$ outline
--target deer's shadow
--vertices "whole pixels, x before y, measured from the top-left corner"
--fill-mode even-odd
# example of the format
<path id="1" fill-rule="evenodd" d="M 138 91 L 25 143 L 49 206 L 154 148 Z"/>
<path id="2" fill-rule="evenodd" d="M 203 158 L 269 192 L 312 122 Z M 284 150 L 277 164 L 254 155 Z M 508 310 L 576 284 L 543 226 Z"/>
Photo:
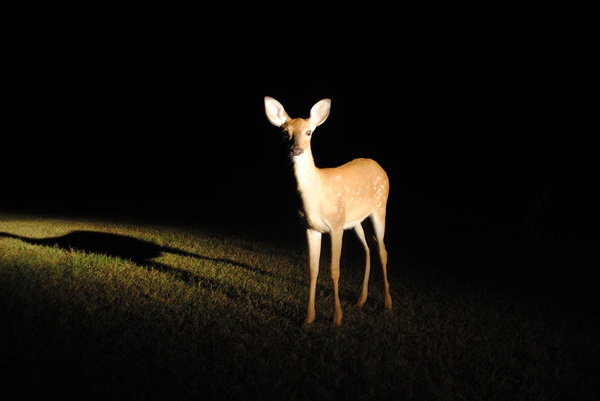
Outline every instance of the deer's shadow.
<path id="1" fill-rule="evenodd" d="M 34 245 L 57 247 L 67 250 L 74 250 L 97 254 L 102 254 L 113 257 L 129 260 L 139 266 L 164 272 L 188 283 L 196 284 L 207 280 L 192 272 L 155 261 L 154 259 L 166 253 L 237 266 L 262 275 L 273 275 L 271 273 L 239 261 L 223 258 L 215 258 L 194 253 L 168 246 L 162 246 L 149 241 L 139 239 L 135 237 L 103 232 L 82 230 L 76 230 L 61 236 L 44 238 L 30 238 L 0 231 L 0 237 L 15 238 Z"/>

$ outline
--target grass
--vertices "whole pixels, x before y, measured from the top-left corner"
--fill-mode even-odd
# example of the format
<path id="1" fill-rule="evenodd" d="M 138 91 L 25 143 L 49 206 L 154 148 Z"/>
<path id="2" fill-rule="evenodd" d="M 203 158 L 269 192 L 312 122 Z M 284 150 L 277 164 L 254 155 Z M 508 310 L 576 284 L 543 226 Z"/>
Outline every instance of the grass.
<path id="1" fill-rule="evenodd" d="M 368 303 L 361 309 L 353 306 L 359 294 L 362 275 L 362 254 L 346 239 L 342 262 L 341 295 L 344 318 L 341 329 L 332 328 L 332 292 L 324 259 L 317 295 L 317 319 L 310 327 L 302 327 L 308 292 L 305 244 L 282 235 L 275 238 L 208 225 L 190 226 L 4 213 L 0 215 L 0 360 L 4 394 L 19 399 L 134 400 L 325 400 L 595 400 L 599 398 L 599 318 L 587 292 L 572 284 L 579 291 L 558 291 L 561 280 L 534 280 L 519 274 L 511 257 L 494 262 L 476 255 L 456 255 L 443 251 L 402 251 L 399 238 L 388 239 L 389 272 L 394 308 L 384 312 L 380 270 L 374 262 Z"/>

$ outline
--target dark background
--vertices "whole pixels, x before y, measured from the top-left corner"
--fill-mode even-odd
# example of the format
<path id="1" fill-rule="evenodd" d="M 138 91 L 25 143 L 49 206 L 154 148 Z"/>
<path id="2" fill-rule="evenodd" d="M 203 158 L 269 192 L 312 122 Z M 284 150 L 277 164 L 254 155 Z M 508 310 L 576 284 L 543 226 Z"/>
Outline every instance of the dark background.
<path id="1" fill-rule="evenodd" d="M 554 247 L 589 248 L 597 261 L 598 215 L 596 134 L 585 122 L 592 110 L 585 98 L 589 55 L 558 32 L 541 26 L 505 25 L 484 20 L 466 25 L 452 23 L 402 26 L 383 23 L 374 30 L 358 27 L 349 36 L 321 28 L 301 42 L 288 40 L 283 26 L 255 25 L 252 38 L 242 33 L 225 36 L 217 29 L 203 30 L 196 25 L 170 23 L 164 26 L 125 23 L 101 24 L 83 19 L 66 27 L 55 25 L 45 36 L 39 32 L 14 45 L 7 82 L 6 122 L 1 147 L 2 182 L 0 207 L 9 210 L 134 217 L 197 224 L 209 221 L 271 230 L 286 225 L 297 231 L 295 212 L 299 205 L 285 136 L 265 118 L 263 100 L 266 94 L 280 101 L 292 117 L 307 117 L 313 104 L 326 96 L 333 100 L 330 118 L 316 131 L 312 144 L 318 167 L 333 167 L 356 157 L 373 157 L 387 170 L 391 181 L 388 222 L 388 235 L 410 237 L 412 232 L 441 226 L 487 233 L 501 238 Z"/>

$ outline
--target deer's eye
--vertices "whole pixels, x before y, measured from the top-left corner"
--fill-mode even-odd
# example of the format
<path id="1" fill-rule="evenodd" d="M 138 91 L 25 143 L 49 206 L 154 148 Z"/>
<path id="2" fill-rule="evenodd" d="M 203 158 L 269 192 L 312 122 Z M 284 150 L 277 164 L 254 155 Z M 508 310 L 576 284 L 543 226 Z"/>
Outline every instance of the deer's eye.
<path id="1" fill-rule="evenodd" d="M 306 133 L 307 136 L 311 136 L 312 132 L 313 131 L 308 130 Z"/>

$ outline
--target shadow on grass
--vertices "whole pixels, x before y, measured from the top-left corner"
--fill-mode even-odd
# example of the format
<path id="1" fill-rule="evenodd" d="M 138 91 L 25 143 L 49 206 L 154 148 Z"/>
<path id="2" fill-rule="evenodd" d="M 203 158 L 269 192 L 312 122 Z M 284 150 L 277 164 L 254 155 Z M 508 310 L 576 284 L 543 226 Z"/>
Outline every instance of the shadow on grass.
<path id="1" fill-rule="evenodd" d="M 151 260 L 167 253 L 203 260 L 227 264 L 246 269 L 255 273 L 272 276 L 273 274 L 242 262 L 224 258 L 214 258 L 186 251 L 173 247 L 163 246 L 133 237 L 110 233 L 93 231 L 77 230 L 61 236 L 45 238 L 30 238 L 0 231 L 0 237 L 15 238 L 34 245 L 57 247 L 67 250 L 76 250 L 88 253 L 102 254 L 132 261 L 137 265 L 169 274 L 187 283 L 198 284 L 206 279 L 188 271 Z"/>

